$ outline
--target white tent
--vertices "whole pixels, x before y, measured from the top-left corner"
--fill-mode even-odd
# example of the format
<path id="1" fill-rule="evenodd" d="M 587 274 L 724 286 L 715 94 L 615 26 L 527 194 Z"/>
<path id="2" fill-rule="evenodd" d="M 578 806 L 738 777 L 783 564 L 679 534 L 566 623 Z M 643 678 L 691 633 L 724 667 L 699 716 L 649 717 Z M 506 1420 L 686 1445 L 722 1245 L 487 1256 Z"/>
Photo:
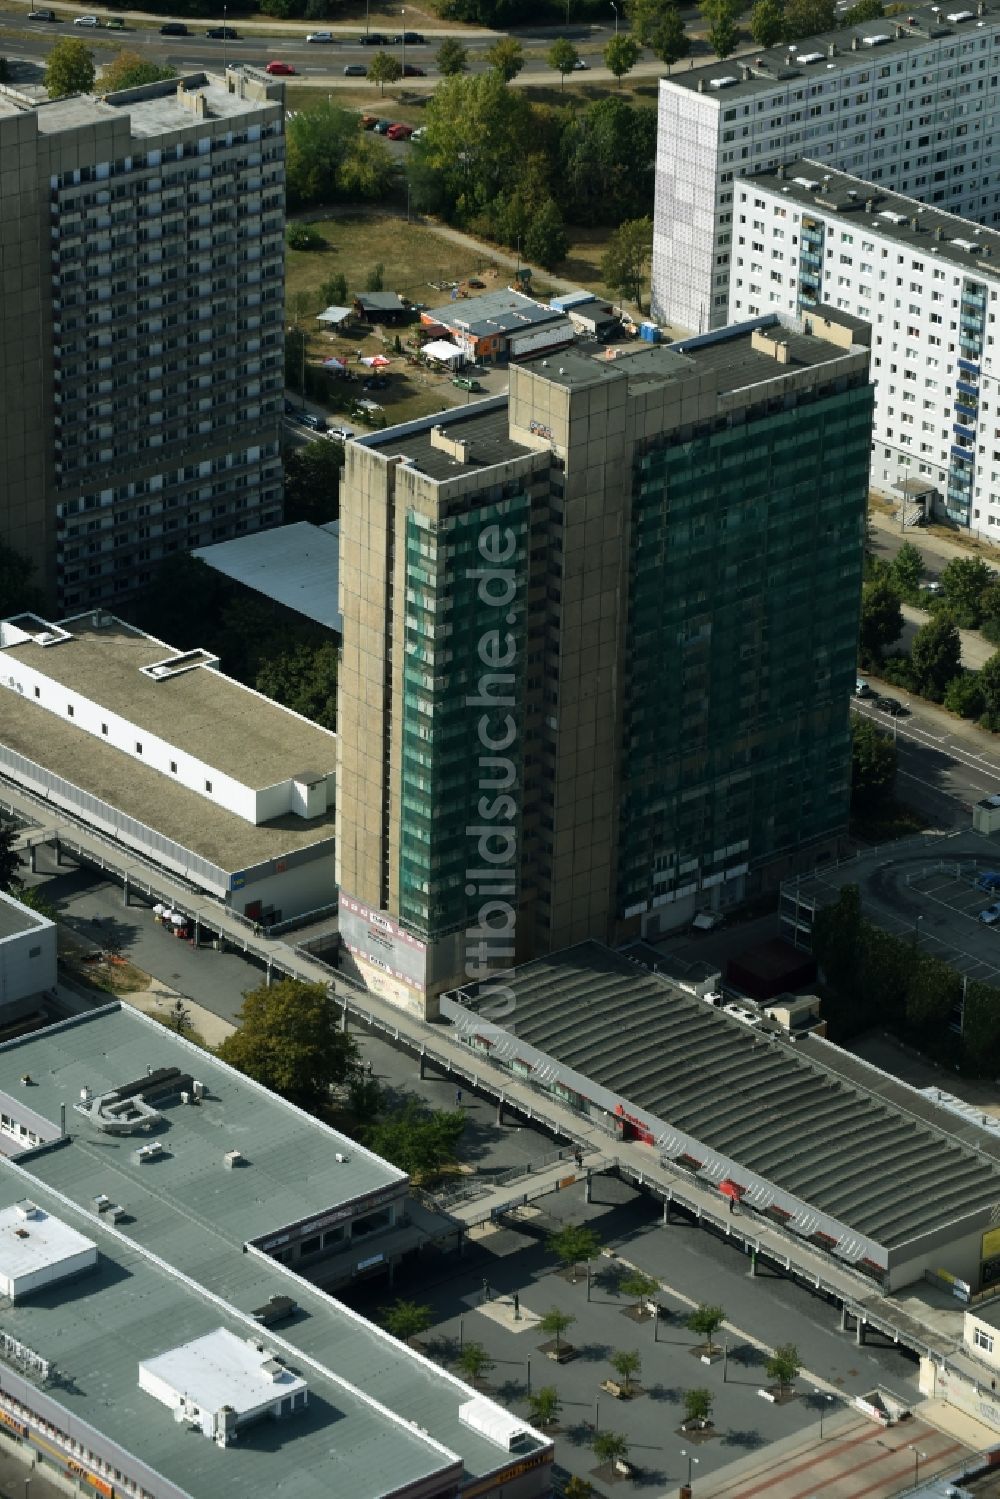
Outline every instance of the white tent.
<path id="1" fill-rule="evenodd" d="M 339 325 L 345 322 L 351 316 L 352 308 L 332 306 L 327 308 L 317 316 L 317 320 L 330 325 Z"/>
<path id="2" fill-rule="evenodd" d="M 424 345 L 421 351 L 424 356 L 436 362 L 442 363 L 451 368 L 456 368 L 465 359 L 465 354 L 462 348 L 448 340 L 433 340 Z"/>

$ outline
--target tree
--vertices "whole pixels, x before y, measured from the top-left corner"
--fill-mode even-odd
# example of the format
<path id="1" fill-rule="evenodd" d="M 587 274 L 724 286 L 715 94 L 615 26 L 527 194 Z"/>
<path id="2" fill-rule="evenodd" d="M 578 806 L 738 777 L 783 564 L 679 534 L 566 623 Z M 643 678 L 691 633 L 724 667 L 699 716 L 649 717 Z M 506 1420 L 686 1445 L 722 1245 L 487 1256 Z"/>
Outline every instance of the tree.
<path id="1" fill-rule="evenodd" d="M 553 44 L 549 51 L 547 59 L 549 66 L 559 73 L 561 77 L 561 89 L 564 89 L 565 76 L 574 70 L 579 58 L 579 53 L 576 47 L 565 37 L 560 37 Z"/>
<path id="2" fill-rule="evenodd" d="M 706 25 L 706 38 L 711 51 L 720 59 L 725 59 L 734 51 L 738 38 L 736 22 L 740 9 L 739 0 L 701 0 L 701 9 Z"/>
<path id="3" fill-rule="evenodd" d="M 961 641 L 957 627 L 949 615 L 942 613 L 936 615 L 915 633 L 910 655 L 918 692 L 936 702 L 941 701 L 949 683 L 961 671 Z"/>
<path id="4" fill-rule="evenodd" d="M 357 115 L 328 100 L 312 103 L 308 109 L 295 112 L 286 124 L 286 187 L 288 207 L 292 210 L 332 202 L 343 193 L 341 174 L 344 163 L 358 143 Z"/>
<path id="5" fill-rule="evenodd" d="M 0 822 L 0 891 L 11 892 L 19 879 L 20 857 L 14 846 L 20 835 L 17 827 L 13 823 Z"/>
<path id="6" fill-rule="evenodd" d="M 176 77 L 177 70 L 171 67 L 159 66 L 136 53 L 123 50 L 108 64 L 103 68 L 97 81 L 96 90 L 102 94 L 113 93 Z"/>
<path id="7" fill-rule="evenodd" d="M 297 448 L 288 448 L 284 454 L 285 499 L 284 516 L 286 523 L 305 521 L 321 526 L 339 518 L 339 484 L 344 458 L 343 446 L 326 438 Z"/>
<path id="8" fill-rule="evenodd" d="M 650 106 L 633 104 L 621 94 L 613 94 L 565 117 L 559 144 L 557 179 L 561 202 L 568 207 L 574 223 L 618 225 L 647 213 L 653 198 L 656 145 L 656 113 Z"/>
<path id="9" fill-rule="evenodd" d="M 485 59 L 489 67 L 500 75 L 505 83 L 512 81 L 523 69 L 525 60 L 521 43 L 511 36 L 502 36 L 485 52 Z"/>
<path id="10" fill-rule="evenodd" d="M 455 1160 L 459 1143 L 466 1124 L 465 1114 L 459 1109 L 454 1111 L 432 1110 L 416 1098 L 410 1097 L 403 1103 L 361 1128 L 359 1134 L 367 1148 L 415 1178 L 426 1179 Z"/>
<path id="11" fill-rule="evenodd" d="M 633 69 L 639 59 L 640 49 L 634 38 L 627 34 L 620 34 L 610 39 L 604 50 L 604 61 L 609 70 L 618 81 Z"/>
<path id="12" fill-rule="evenodd" d="M 890 798 L 894 787 L 897 767 L 897 753 L 895 741 L 868 717 L 853 716 L 851 726 L 852 748 L 851 809 L 853 813 L 862 814 L 874 812 Z"/>
<path id="13" fill-rule="evenodd" d="M 596 1256 L 599 1250 L 600 1242 L 596 1233 L 588 1227 L 568 1224 L 548 1237 L 547 1248 L 560 1262 L 565 1269 L 572 1269 L 574 1283 L 577 1279 L 577 1270 L 579 1265 L 588 1261 Z"/>
<path id="14" fill-rule="evenodd" d="M 861 914 L 859 888 L 855 885 L 844 885 L 834 902 L 816 912 L 813 939 L 813 949 L 818 964 L 834 987 L 842 991 L 854 987 L 861 959 L 864 925 Z"/>
<path id="15" fill-rule="evenodd" d="M 701 1427 L 705 1427 L 708 1423 L 711 1414 L 713 1403 L 713 1396 L 707 1388 L 699 1387 L 685 1391 L 683 1396 L 684 1414 L 684 1424 Z"/>
<path id="16" fill-rule="evenodd" d="M 460 222 L 469 222 L 481 214 L 494 212 L 497 202 L 521 187 L 527 161 L 537 149 L 537 121 L 524 91 L 509 89 L 498 72 L 492 69 L 472 76 L 454 75 L 442 80 L 428 101 L 425 114 L 425 132 L 410 170 L 411 191 L 416 207 L 450 215 Z"/>
<path id="17" fill-rule="evenodd" d="M 576 1320 L 575 1316 L 565 1312 L 553 1306 L 541 1319 L 539 1325 L 541 1332 L 554 1337 L 556 1346 L 556 1352 L 560 1352 L 561 1342 L 561 1336 Z"/>
<path id="18" fill-rule="evenodd" d="M 777 1381 L 782 1395 L 798 1374 L 801 1366 L 797 1347 L 790 1343 L 777 1346 L 766 1363 L 766 1372 L 769 1378 Z"/>
<path id="19" fill-rule="evenodd" d="M 436 53 L 436 61 L 438 69 L 443 76 L 448 77 L 465 72 L 468 65 L 468 50 L 456 37 L 447 37 L 441 44 Z"/>
<path id="20" fill-rule="evenodd" d="M 984 726 L 995 731 L 1000 725 L 1000 651 L 990 656 L 979 671 L 978 677 L 984 703 Z"/>
<path id="21" fill-rule="evenodd" d="M 784 28 L 784 8 L 780 0 L 757 0 L 750 13 L 750 31 L 752 38 L 757 45 L 764 48 L 773 46 L 781 39 Z"/>
<path id="22" fill-rule="evenodd" d="M 53 47 L 49 54 L 45 75 L 45 86 L 50 98 L 56 99 L 76 94 L 88 93 L 94 88 L 95 70 L 92 56 L 81 39 L 73 37 L 63 37 Z"/>
<path id="23" fill-rule="evenodd" d="M 567 1481 L 563 1489 L 564 1499 L 592 1499 L 593 1487 L 588 1481 L 573 1474 Z"/>
<path id="24" fill-rule="evenodd" d="M 599 1462 L 613 1464 L 627 1462 L 629 1449 L 627 1439 L 622 1435 L 606 1430 L 595 1432 L 591 1440 L 591 1446 Z"/>
<path id="25" fill-rule="evenodd" d="M 55 922 L 59 919 L 58 909 L 46 896 L 42 886 L 28 886 L 15 877 L 8 889 L 16 900 L 50 921 Z M 2 833 L 0 833 L 0 846 L 2 846 Z"/>
<path id="26" fill-rule="evenodd" d="M 343 1084 L 358 1066 L 358 1049 L 353 1039 L 339 1028 L 337 1007 L 325 986 L 288 978 L 244 992 L 243 1004 L 237 1016 L 238 1028 L 217 1048 L 220 1058 L 251 1078 L 303 1108 L 314 1111 L 328 1099 L 330 1085 Z"/>
<path id="27" fill-rule="evenodd" d="M 33 581 L 36 570 L 35 563 L 0 539 L 0 612 L 0 617 L 6 617 L 24 611 L 36 611 L 43 607 L 42 594 Z"/>
<path id="28" fill-rule="evenodd" d="M 635 1301 L 637 1307 L 655 1295 L 659 1289 L 659 1282 L 654 1278 L 649 1276 L 638 1270 L 632 1270 L 618 1281 L 618 1290 Z"/>
<path id="29" fill-rule="evenodd" d="M 346 277 L 341 271 L 332 276 L 321 285 L 320 290 L 321 299 L 326 306 L 343 306 L 348 305 L 349 292 Z"/>
<path id="30" fill-rule="evenodd" d="M 329 640 L 318 646 L 301 644 L 261 662 L 254 685 L 257 691 L 319 725 L 332 731 L 336 730 L 337 714 L 336 709 L 338 654 L 334 643 Z"/>
<path id="31" fill-rule="evenodd" d="M 964 718 L 977 719 L 984 713 L 985 701 L 981 687 L 979 673 L 974 671 L 963 671 L 949 682 L 942 702 L 946 709 Z"/>
<path id="32" fill-rule="evenodd" d="M 408 1342 L 428 1330 L 432 1322 L 431 1307 L 400 1299 L 384 1310 L 381 1320 L 383 1326 L 391 1335 L 404 1342 Z"/>
<path id="33" fill-rule="evenodd" d="M 544 1427 L 552 1424 L 557 1420 L 560 1409 L 560 1402 L 557 1389 L 553 1386 L 543 1386 L 528 1396 L 531 1419 L 537 1426 Z"/>
<path id="34" fill-rule="evenodd" d="M 475 1387 L 479 1379 L 493 1367 L 493 1363 L 482 1344 L 477 1342 L 465 1342 L 457 1361 L 459 1369 L 471 1383 Z"/>
<path id="35" fill-rule="evenodd" d="M 804 37 L 815 36 L 832 29 L 836 23 L 835 0 L 786 0 L 784 22 L 784 39 L 789 42 Z"/>
<path id="36" fill-rule="evenodd" d="M 691 42 L 686 32 L 683 20 L 675 5 L 670 4 L 666 7 L 651 34 L 648 44 L 655 55 L 666 65 L 669 72 L 671 66 L 689 54 Z"/>
<path id="37" fill-rule="evenodd" d="M 910 542 L 904 542 L 890 566 L 889 573 L 891 579 L 904 599 L 910 598 L 916 595 L 925 570 L 923 558 L 918 549 Z"/>
<path id="38" fill-rule="evenodd" d="M 622 295 L 630 295 L 641 312 L 641 295 L 647 267 L 651 258 L 653 233 L 652 218 L 646 217 L 641 219 L 626 221 L 611 237 L 601 263 L 602 276 L 607 285 Z"/>
<path id="39" fill-rule="evenodd" d="M 844 13 L 841 22 L 844 26 L 855 27 L 866 21 L 884 18 L 885 12 L 882 0 L 858 0 L 858 2 Z"/>
<path id="40" fill-rule="evenodd" d="M 861 657 L 868 661 L 878 661 L 884 649 L 896 641 L 902 632 L 903 620 L 899 596 L 892 584 L 885 581 L 875 581 L 864 585 L 862 592 L 859 645 Z"/>
<path id="41" fill-rule="evenodd" d="M 381 137 L 366 132 L 357 134 L 341 166 L 338 184 L 338 197 L 378 201 L 386 196 L 395 178 L 395 165 L 388 148 Z"/>
<path id="42" fill-rule="evenodd" d="M 982 619 L 983 597 L 995 580 L 995 575 L 983 560 L 977 558 L 954 558 L 943 569 L 939 578 L 941 589 L 938 600 L 953 617 L 960 628 L 974 629 L 978 627 Z"/>
<path id="43" fill-rule="evenodd" d="M 611 1356 L 610 1361 L 612 1367 L 618 1375 L 622 1385 L 622 1393 L 627 1396 L 631 1394 L 631 1381 L 641 1373 L 641 1357 L 637 1350 L 624 1350 L 616 1352 Z"/>
<path id="44" fill-rule="evenodd" d="M 392 84 L 397 82 L 403 77 L 401 61 L 392 54 L 379 50 L 374 54 L 368 65 L 368 80 L 379 83 L 380 91 L 383 96 L 386 83 Z"/>
<path id="45" fill-rule="evenodd" d="M 549 197 L 539 211 L 531 220 L 524 238 L 524 251 L 526 258 L 539 263 L 544 269 L 551 270 L 565 258 L 569 244 L 561 212 L 553 199 Z"/>
<path id="46" fill-rule="evenodd" d="M 371 293 L 376 293 L 384 290 L 384 262 L 377 262 L 367 271 L 366 282 L 366 290 Z"/>
<path id="47" fill-rule="evenodd" d="M 724 1321 L 726 1313 L 721 1305 L 701 1303 L 692 1311 L 686 1320 L 687 1327 L 692 1331 L 704 1337 L 707 1351 L 710 1355 L 714 1351 L 713 1336 Z"/>
<path id="48" fill-rule="evenodd" d="M 307 252 L 326 249 L 326 242 L 321 235 L 304 223 L 297 221 L 293 221 L 286 226 L 286 243 L 291 250 Z"/>

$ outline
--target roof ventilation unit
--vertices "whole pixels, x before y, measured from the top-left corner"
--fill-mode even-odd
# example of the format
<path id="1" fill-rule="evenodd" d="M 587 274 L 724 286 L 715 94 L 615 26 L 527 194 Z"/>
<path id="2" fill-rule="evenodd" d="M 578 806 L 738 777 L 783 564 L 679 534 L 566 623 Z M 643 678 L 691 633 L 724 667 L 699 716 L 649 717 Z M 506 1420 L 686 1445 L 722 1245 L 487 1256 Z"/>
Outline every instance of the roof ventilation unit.
<path id="1" fill-rule="evenodd" d="M 224 1165 L 227 1169 L 233 1169 L 242 1166 L 246 1163 L 246 1158 L 240 1150 L 236 1149 L 232 1149 L 224 1153 L 223 1161 Z"/>
<path id="2" fill-rule="evenodd" d="M 335 1152 L 335 1158 L 338 1163 L 345 1164 L 349 1162 L 350 1158 L 346 1153 L 340 1152 Z"/>

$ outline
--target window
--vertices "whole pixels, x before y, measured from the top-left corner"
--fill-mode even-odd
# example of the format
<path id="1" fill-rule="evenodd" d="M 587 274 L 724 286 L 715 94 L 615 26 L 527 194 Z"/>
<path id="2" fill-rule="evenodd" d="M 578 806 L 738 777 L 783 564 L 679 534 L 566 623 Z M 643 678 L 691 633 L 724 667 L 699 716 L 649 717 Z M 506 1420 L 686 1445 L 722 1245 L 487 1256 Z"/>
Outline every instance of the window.
<path id="1" fill-rule="evenodd" d="M 172 774 L 177 774 L 178 769 L 177 762 L 171 760 L 170 765 L 170 770 Z"/>
<path id="2" fill-rule="evenodd" d="M 141 742 L 137 741 L 135 743 L 135 750 L 136 754 L 141 756 L 143 752 L 143 747 Z"/>
<path id="3" fill-rule="evenodd" d="M 213 789 L 213 785 L 210 780 L 206 780 L 204 784 L 206 793 L 211 793 Z"/>
<path id="4" fill-rule="evenodd" d="M 108 727 L 107 723 L 101 723 L 101 731 L 102 735 L 107 736 L 108 734 Z"/>
<path id="5" fill-rule="evenodd" d="M 34 695 L 36 699 L 40 699 L 40 689 L 37 685 L 34 688 Z"/>
<path id="6" fill-rule="evenodd" d="M 40 957 L 41 953 L 41 946 L 36 946 L 29 949 L 28 953 L 29 959 L 34 959 Z"/>
<path id="7" fill-rule="evenodd" d="M 67 713 L 68 717 L 73 718 L 75 715 L 75 710 L 73 704 L 67 704 Z"/>
<path id="8" fill-rule="evenodd" d="M 974 1345 L 987 1353 L 992 1354 L 994 1349 L 994 1335 L 985 1331 L 982 1327 L 976 1326 L 974 1330 Z"/>

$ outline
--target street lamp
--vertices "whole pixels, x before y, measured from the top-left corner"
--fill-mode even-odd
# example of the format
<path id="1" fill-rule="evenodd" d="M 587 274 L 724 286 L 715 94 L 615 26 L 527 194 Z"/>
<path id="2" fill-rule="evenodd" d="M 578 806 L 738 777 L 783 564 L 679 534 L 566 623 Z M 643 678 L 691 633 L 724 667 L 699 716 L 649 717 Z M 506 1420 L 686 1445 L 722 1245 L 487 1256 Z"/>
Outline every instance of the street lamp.
<path id="1" fill-rule="evenodd" d="M 692 1482 L 692 1466 L 700 1464 L 700 1459 L 696 1458 L 685 1449 L 680 1449 L 680 1456 L 687 1459 L 688 1466 L 687 1483 L 687 1487 L 690 1489 Z"/>
<path id="2" fill-rule="evenodd" d="M 401 9 L 401 16 L 403 24 L 403 30 L 401 34 L 402 70 L 404 79 L 406 74 L 405 53 L 406 40 L 405 31 L 405 9 Z"/>
<path id="3" fill-rule="evenodd" d="M 618 7 L 614 0 L 610 0 L 611 6 L 615 14 L 615 35 L 617 39 L 619 29 L 619 16 Z"/>
<path id="4" fill-rule="evenodd" d="M 915 1464 L 914 1484 L 916 1487 L 919 1483 L 919 1465 L 921 1459 L 927 1460 L 928 1455 L 913 1444 L 908 1444 L 910 1450 L 913 1452 Z"/>
<path id="5" fill-rule="evenodd" d="M 824 1417 L 829 1407 L 833 1402 L 833 1396 L 829 1394 L 822 1394 L 822 1399 L 824 1403 L 820 1404 L 819 1423 L 819 1440 L 823 1441 L 823 1427 Z M 817 1391 L 818 1394 L 822 1393 Z"/>
<path id="6" fill-rule="evenodd" d="M 920 924 L 924 919 L 922 913 L 915 916 L 914 927 L 914 945 L 915 947 L 919 946 Z"/>

